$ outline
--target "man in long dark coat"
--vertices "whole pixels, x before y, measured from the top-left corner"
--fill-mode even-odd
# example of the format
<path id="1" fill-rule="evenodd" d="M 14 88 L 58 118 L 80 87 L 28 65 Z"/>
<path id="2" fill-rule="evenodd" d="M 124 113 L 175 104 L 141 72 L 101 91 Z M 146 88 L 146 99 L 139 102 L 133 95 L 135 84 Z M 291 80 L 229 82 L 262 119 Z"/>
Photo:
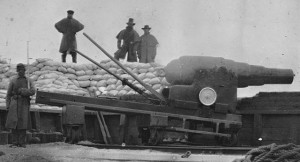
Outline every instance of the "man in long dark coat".
<path id="1" fill-rule="evenodd" d="M 12 147 L 15 146 L 26 147 L 25 145 L 26 133 L 26 129 L 30 129 L 30 96 L 31 96 L 35 94 L 35 89 L 33 83 L 33 81 L 29 78 L 25 76 L 25 68 L 24 64 L 21 63 L 17 65 L 17 69 L 18 75 L 11 80 L 8 87 L 6 99 L 6 106 L 8 110 L 8 113 L 6 122 L 5 127 L 12 130 Z"/>
<path id="2" fill-rule="evenodd" d="M 60 46 L 59 52 L 63 53 L 62 54 L 62 62 L 66 62 L 66 57 L 67 53 L 70 53 L 72 56 L 72 62 L 75 63 L 77 62 L 77 53 L 73 50 L 76 49 L 77 49 L 77 45 L 76 38 L 75 34 L 83 29 L 85 27 L 80 22 L 73 18 L 74 11 L 70 10 L 67 11 L 68 15 L 67 18 L 65 18 L 55 24 L 55 28 L 61 33 L 63 34 L 63 35 Z"/>
<path id="3" fill-rule="evenodd" d="M 138 41 L 139 35 L 133 28 L 135 24 L 134 21 L 134 19 L 130 18 L 129 17 L 129 21 L 127 23 L 127 27 L 121 31 L 120 31 L 116 37 L 118 39 L 117 43 L 118 51 L 114 54 L 115 59 L 119 60 L 120 58 L 123 59 L 125 58 L 126 54 L 127 53 L 128 53 L 127 60 L 129 62 L 137 62 L 137 53 L 136 55 L 137 50 L 137 46 L 136 42 Z M 123 41 L 123 43 L 121 46 L 121 42 Z"/>
<path id="4" fill-rule="evenodd" d="M 141 28 L 144 30 L 144 34 L 140 37 L 138 47 L 138 54 L 139 62 L 142 63 L 147 63 L 154 62 L 156 55 L 156 50 L 158 43 L 157 39 L 151 34 L 150 33 L 150 29 L 149 25 L 145 25 L 144 28 Z"/>

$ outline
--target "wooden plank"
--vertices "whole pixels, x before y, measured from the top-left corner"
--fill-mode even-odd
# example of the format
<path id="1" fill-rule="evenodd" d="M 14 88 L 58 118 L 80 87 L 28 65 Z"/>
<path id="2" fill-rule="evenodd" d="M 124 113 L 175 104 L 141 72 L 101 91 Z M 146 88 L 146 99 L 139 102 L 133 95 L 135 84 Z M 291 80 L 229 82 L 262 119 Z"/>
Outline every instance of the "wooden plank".
<path id="1" fill-rule="evenodd" d="M 252 144 L 257 146 L 260 145 L 260 141 L 257 139 L 261 138 L 262 132 L 262 115 L 260 114 L 255 114 L 254 117 L 253 129 L 253 133 Z"/>
<path id="2" fill-rule="evenodd" d="M 103 115 L 102 112 L 98 112 L 101 120 L 103 124 L 105 132 L 106 132 L 108 142 L 110 143 L 108 144 L 112 144 L 112 139 L 109 131 L 106 123 Z"/>
<path id="3" fill-rule="evenodd" d="M 208 118 L 193 116 L 176 114 L 170 113 L 158 112 L 152 111 L 142 110 L 131 108 L 120 107 L 112 106 L 99 105 L 93 104 L 84 103 L 68 101 L 55 99 L 51 99 L 50 98 L 51 102 L 66 104 L 70 104 L 77 105 L 86 106 L 86 109 L 98 111 L 101 110 L 103 111 L 118 112 L 122 113 L 121 112 L 137 114 L 151 114 L 156 115 L 173 117 L 178 118 L 184 118 L 192 120 L 196 120 L 209 122 L 220 123 L 235 124 L 240 125 L 242 124 L 241 121 L 231 120 L 228 118 L 225 120 L 222 119 Z M 161 108 L 162 111 L 165 108 Z M 234 116 L 238 116 L 240 115 L 236 115 Z M 133 106 L 136 107 L 138 106 Z"/>
<path id="4" fill-rule="evenodd" d="M 35 113 L 34 111 L 34 121 L 35 129 L 39 131 L 41 129 L 41 125 L 40 114 L 37 110 Z"/>
<path id="5" fill-rule="evenodd" d="M 103 139 L 106 145 L 107 144 L 108 144 L 106 132 L 105 132 L 103 124 L 98 113 L 97 112 L 96 116 L 100 127 L 101 133 L 103 137 Z"/>
<path id="6" fill-rule="evenodd" d="M 169 127 L 165 129 L 169 131 L 182 132 L 192 133 L 199 134 L 211 135 L 218 136 L 228 137 L 232 136 L 230 134 L 218 133 L 206 131 L 193 130 L 180 128 L 173 127 Z"/>
<path id="7" fill-rule="evenodd" d="M 283 115 L 282 114 L 286 115 L 291 114 L 297 115 L 300 114 L 300 110 L 240 110 L 236 112 L 238 113 L 236 114 L 242 114 L 240 115 L 249 114 L 259 114 L 257 113 L 262 114 L 279 114 Z"/>

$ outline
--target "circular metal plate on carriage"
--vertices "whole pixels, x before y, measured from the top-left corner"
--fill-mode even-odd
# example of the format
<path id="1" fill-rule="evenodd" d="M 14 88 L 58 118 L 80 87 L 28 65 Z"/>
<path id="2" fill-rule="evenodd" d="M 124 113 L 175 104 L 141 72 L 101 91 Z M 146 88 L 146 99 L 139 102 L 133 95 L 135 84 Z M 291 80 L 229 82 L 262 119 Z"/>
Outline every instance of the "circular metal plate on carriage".
<path id="1" fill-rule="evenodd" d="M 199 94 L 199 99 L 201 103 L 207 106 L 209 106 L 215 103 L 217 98 L 217 94 L 214 89 L 213 89 L 209 87 L 206 87 L 202 89 Z"/>

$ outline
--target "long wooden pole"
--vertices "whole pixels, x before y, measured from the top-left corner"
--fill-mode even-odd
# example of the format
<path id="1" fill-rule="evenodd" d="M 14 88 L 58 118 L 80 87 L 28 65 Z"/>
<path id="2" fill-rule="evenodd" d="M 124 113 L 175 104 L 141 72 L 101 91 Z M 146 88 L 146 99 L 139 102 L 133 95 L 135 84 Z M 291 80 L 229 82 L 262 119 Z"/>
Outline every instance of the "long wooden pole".
<path id="1" fill-rule="evenodd" d="M 150 86 L 145 83 L 141 80 L 135 75 L 125 67 L 118 61 L 107 52 L 91 38 L 85 33 L 82 34 L 85 36 L 97 47 L 107 56 L 119 66 L 130 75 L 136 80 L 143 86 L 153 94 L 159 99 L 162 101 L 166 101 L 164 97 L 156 91 Z"/>

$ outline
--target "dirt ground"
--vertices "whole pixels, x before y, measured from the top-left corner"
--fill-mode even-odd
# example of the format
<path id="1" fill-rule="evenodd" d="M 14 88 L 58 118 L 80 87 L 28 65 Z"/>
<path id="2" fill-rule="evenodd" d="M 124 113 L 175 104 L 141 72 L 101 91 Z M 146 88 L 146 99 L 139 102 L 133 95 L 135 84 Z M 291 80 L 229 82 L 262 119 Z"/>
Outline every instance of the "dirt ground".
<path id="1" fill-rule="evenodd" d="M 194 154 L 187 158 L 181 158 L 180 154 L 161 152 L 150 150 L 142 150 L 138 151 L 130 150 L 104 149 L 99 149 L 90 147 L 75 145 L 68 144 L 60 142 L 55 143 L 41 144 L 35 144 L 29 145 L 25 148 L 10 148 L 9 145 L 0 145 L 0 152 L 4 152 L 4 155 L 0 156 L 0 162 L 19 162 L 23 161 L 28 162 L 82 162 L 84 161 L 91 162 L 122 161 L 182 161 L 193 161 L 226 162 L 226 161 L 231 162 L 237 158 L 242 158 L 242 155 L 216 155 Z"/>

